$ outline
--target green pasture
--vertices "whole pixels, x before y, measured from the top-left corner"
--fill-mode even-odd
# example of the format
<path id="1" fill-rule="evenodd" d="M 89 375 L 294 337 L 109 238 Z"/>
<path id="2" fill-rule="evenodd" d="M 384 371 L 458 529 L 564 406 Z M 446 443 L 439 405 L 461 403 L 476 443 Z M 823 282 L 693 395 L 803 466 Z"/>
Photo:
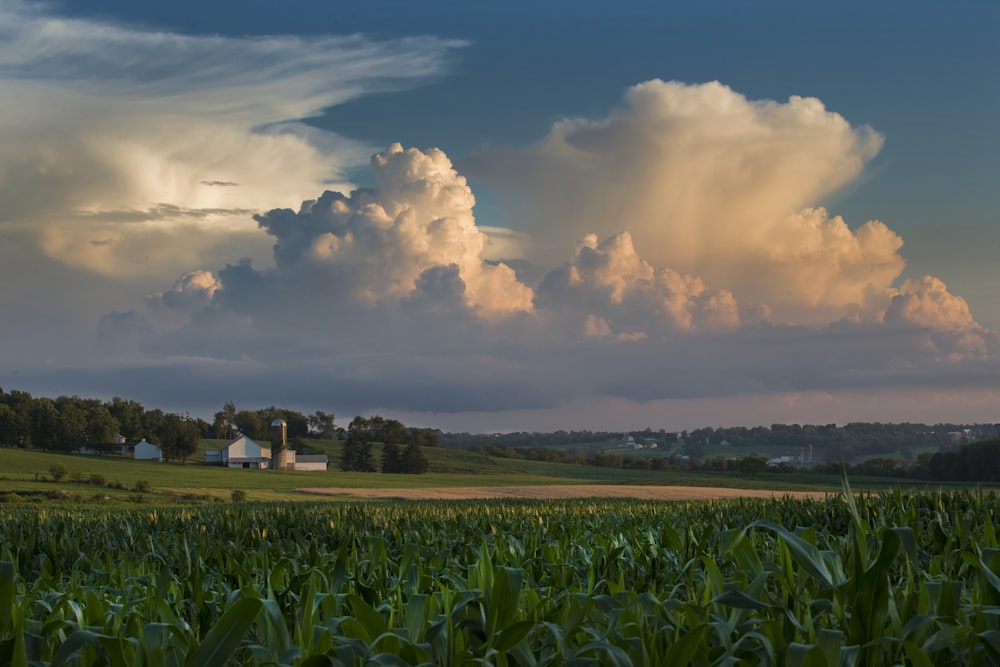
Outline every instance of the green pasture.
<path id="1" fill-rule="evenodd" d="M 13 492 L 23 495 L 65 493 L 72 499 L 83 500 L 124 500 L 134 496 L 137 483 L 146 482 L 151 488 L 147 502 L 165 498 L 171 500 L 196 499 L 191 496 L 228 499 L 232 491 L 238 489 L 246 491 L 250 500 L 284 500 L 305 498 L 297 489 L 335 487 L 385 488 L 394 487 L 424 488 L 574 483 L 573 479 L 540 472 L 525 472 L 518 466 L 508 467 L 503 459 L 496 460 L 462 451 L 426 450 L 435 472 L 423 475 L 386 475 L 379 473 L 348 473 L 337 470 L 337 459 L 332 457 L 329 471 L 282 471 L 233 469 L 191 461 L 187 463 L 139 461 L 115 455 L 74 455 L 3 448 L 0 452 L 0 494 Z M 57 482 L 52 479 L 50 469 L 58 464 L 69 471 L 65 478 Z M 98 486 L 91 483 L 93 475 L 101 475 L 106 485 Z"/>
<path id="2" fill-rule="evenodd" d="M 338 470 L 341 442 L 315 441 L 330 458 L 330 469 L 325 472 L 251 470 L 230 469 L 204 463 L 204 452 L 186 464 L 139 461 L 116 455 L 89 456 L 0 448 L 0 496 L 11 493 L 38 500 L 60 499 L 76 502 L 169 502 L 229 501 L 233 490 L 243 490 L 252 501 L 317 499 L 298 490 L 308 488 L 434 488 L 578 484 L 695 486 L 764 489 L 779 491 L 837 490 L 840 478 L 801 472 L 780 473 L 768 472 L 753 477 L 738 473 L 638 470 L 488 457 L 474 452 L 443 448 L 428 448 L 424 451 L 431 464 L 428 475 L 389 475 L 378 473 L 346 473 Z M 901 484 L 894 478 L 853 478 L 855 487 L 868 490 L 885 489 Z M 64 480 L 54 482 L 49 469 L 58 464 L 69 471 Z M 98 486 L 91 483 L 92 475 L 101 475 L 106 485 Z M 940 488 L 916 483 L 904 482 L 907 488 Z M 146 484 L 150 488 L 137 497 L 136 484 Z M 209 442 L 202 448 L 217 449 L 224 441 Z M 379 445 L 372 446 L 376 463 L 381 453 Z M 327 496 L 325 501 L 341 500 L 336 496 Z"/>

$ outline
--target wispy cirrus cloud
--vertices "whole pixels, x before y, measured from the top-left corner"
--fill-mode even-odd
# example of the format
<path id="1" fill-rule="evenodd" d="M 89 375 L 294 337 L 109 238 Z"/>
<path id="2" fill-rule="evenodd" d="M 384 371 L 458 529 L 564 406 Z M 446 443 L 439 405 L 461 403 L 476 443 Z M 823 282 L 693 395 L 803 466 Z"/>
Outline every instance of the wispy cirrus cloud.
<path id="1" fill-rule="evenodd" d="M 380 41 L 358 35 L 339 37 L 185 35 L 89 19 L 59 17 L 50 5 L 7 0 L 0 2 L 0 83 L 5 99 L 0 115 L 0 224 L 20 235 L 25 244 L 37 244 L 51 259 L 116 278 L 151 272 L 164 276 L 205 264 L 213 251 L 228 243 L 233 253 L 265 250 L 266 245 L 247 212 L 270 209 L 291 197 L 303 199 L 330 183 L 342 183 L 344 169 L 365 161 L 371 150 L 356 142 L 303 125 L 300 121 L 357 96 L 409 87 L 441 75 L 460 42 L 427 37 Z M 158 252 L 138 263 L 121 252 L 166 244 L 177 245 L 178 252 Z M 113 242 L 87 246 L 95 238 Z"/>

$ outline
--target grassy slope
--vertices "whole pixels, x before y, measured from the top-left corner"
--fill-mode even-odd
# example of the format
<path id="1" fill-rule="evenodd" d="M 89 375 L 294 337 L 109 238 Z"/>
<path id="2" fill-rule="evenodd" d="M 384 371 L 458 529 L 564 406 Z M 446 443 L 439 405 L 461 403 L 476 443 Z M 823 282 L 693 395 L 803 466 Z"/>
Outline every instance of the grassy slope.
<path id="1" fill-rule="evenodd" d="M 424 476 L 342 473 L 337 468 L 341 443 L 328 441 L 308 441 L 311 445 L 330 455 L 330 470 L 326 472 L 233 470 L 201 463 L 205 450 L 218 448 L 224 441 L 205 441 L 195 459 L 187 464 L 145 462 L 117 456 L 82 456 L 0 448 L 0 495 L 11 491 L 23 494 L 63 491 L 78 499 L 127 499 L 133 495 L 132 489 L 139 480 L 151 484 L 154 498 L 164 498 L 164 493 L 191 494 L 227 499 L 234 489 L 244 489 L 252 500 L 303 498 L 295 489 L 314 487 L 400 487 L 421 488 L 555 484 L 632 484 L 764 488 L 778 490 L 835 490 L 840 486 L 838 478 L 795 473 L 762 475 L 758 478 L 748 478 L 742 475 L 617 469 L 495 458 L 461 450 L 438 448 L 425 449 L 432 471 Z M 74 477 L 86 480 L 95 474 L 103 476 L 109 483 L 119 483 L 128 490 L 109 489 L 71 481 Z M 899 481 L 876 479 L 853 479 L 856 488 L 877 488 L 892 485 Z M 43 481 L 50 477 L 49 468 L 58 463 L 71 472 L 62 482 Z M 376 465 L 381 453 L 379 445 L 374 445 L 373 450 Z"/>

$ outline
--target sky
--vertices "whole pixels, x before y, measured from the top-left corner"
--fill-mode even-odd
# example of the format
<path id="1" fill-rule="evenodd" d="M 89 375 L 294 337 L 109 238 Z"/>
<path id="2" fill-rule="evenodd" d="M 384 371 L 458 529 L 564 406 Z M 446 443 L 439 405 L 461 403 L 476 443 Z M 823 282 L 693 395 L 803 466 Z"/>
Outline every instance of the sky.
<path id="1" fill-rule="evenodd" d="M 120 397 L 209 419 L 228 400 L 247 410 L 271 406 L 336 413 L 342 426 L 356 414 L 392 416 L 412 425 L 471 432 L 658 429 L 863 421 L 990 423 L 1000 420 L 1000 303 L 997 280 L 1000 86 L 1000 4 L 992 2 L 625 2 L 470 3 L 457 0 L 320 2 L 315 0 L 142 3 L 106 0 L 43 3 L 0 0 L 0 388 L 47 396 Z"/>

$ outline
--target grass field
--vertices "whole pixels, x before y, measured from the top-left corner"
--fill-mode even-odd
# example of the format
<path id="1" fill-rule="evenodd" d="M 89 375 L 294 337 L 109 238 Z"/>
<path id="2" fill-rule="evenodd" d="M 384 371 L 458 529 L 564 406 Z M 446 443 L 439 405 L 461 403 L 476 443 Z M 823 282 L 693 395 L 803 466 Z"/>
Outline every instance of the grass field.
<path id="1" fill-rule="evenodd" d="M 203 463 L 204 450 L 220 447 L 223 441 L 208 441 L 188 464 L 139 461 L 115 455 L 85 456 L 12 449 L 0 449 L 0 501 L 10 492 L 25 499 L 42 501 L 50 499 L 77 502 L 111 502 L 134 503 L 228 501 L 236 489 L 244 492 L 248 501 L 307 500 L 302 488 L 393 488 L 430 489 L 472 487 L 518 487 L 544 485 L 597 485 L 680 486 L 771 490 L 779 492 L 834 491 L 839 487 L 839 478 L 808 473 L 766 473 L 752 478 L 738 473 L 637 470 L 495 458 L 469 451 L 441 448 L 425 449 L 432 471 L 424 475 L 386 475 L 379 473 L 347 473 L 337 470 L 340 443 L 315 441 L 330 457 L 330 469 L 325 472 L 236 470 Z M 851 478 L 857 489 L 875 490 L 899 485 L 899 480 L 876 478 Z M 59 465 L 70 471 L 59 483 L 51 479 L 50 467 Z M 103 486 L 92 483 L 93 476 L 103 477 Z M 374 446 L 376 462 L 380 454 L 379 446 Z M 910 487 L 927 488 L 921 484 L 906 484 Z M 147 487 L 140 495 L 136 486 Z"/>

